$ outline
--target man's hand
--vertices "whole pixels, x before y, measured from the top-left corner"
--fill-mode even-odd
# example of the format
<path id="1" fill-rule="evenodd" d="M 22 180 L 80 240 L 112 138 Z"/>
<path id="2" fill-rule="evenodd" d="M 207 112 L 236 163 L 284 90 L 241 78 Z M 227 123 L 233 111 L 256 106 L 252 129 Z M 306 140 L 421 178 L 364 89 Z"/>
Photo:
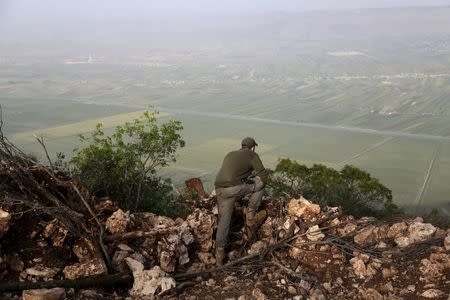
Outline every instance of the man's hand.
<path id="1" fill-rule="evenodd" d="M 255 182 L 254 180 L 249 178 L 244 178 L 246 179 L 242 179 L 242 182 L 246 184 L 250 184 L 251 185 L 255 183 Z"/>

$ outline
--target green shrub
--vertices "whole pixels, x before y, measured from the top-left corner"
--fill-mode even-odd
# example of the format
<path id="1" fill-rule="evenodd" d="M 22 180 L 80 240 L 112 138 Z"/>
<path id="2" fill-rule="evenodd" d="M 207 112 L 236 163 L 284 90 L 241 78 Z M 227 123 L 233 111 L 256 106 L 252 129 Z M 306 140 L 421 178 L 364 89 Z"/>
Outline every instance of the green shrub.
<path id="1" fill-rule="evenodd" d="M 75 171 L 88 188 L 98 196 L 110 196 L 121 204 L 125 209 L 140 210 L 147 210 L 159 213 L 170 214 L 173 210 L 176 200 L 172 192 L 172 186 L 169 179 L 161 179 L 156 172 L 161 168 L 176 160 L 176 150 L 185 145 L 180 133 L 183 128 L 181 122 L 176 120 L 169 120 L 163 123 L 157 123 L 157 111 L 145 111 L 141 117 L 116 127 L 112 135 L 106 135 L 101 124 L 98 124 L 89 137 L 79 136 L 80 141 L 87 144 L 83 149 L 75 149 L 74 156 L 71 161 Z"/>
<path id="2" fill-rule="evenodd" d="M 269 191 L 275 196 L 284 195 L 291 197 L 299 197 L 301 195 L 323 206 L 327 205 L 332 206 L 341 206 L 345 213 L 351 214 L 357 216 L 372 216 L 381 217 L 395 215 L 400 213 L 399 208 L 392 202 L 392 192 L 375 178 L 368 173 L 353 166 L 348 165 L 339 171 L 320 164 L 316 164 L 309 168 L 289 159 L 280 159 L 275 169 L 270 171 Z"/>

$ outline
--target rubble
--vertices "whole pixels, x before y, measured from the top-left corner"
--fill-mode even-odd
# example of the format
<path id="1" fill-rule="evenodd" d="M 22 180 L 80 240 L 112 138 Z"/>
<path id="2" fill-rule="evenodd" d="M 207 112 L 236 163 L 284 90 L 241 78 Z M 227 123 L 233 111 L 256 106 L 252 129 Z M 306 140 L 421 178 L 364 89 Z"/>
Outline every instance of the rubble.
<path id="1" fill-rule="evenodd" d="M 364 246 L 371 245 L 378 241 L 385 239 L 388 233 L 389 229 L 387 225 L 385 225 L 378 227 L 372 224 L 365 227 L 354 237 L 354 241 L 356 244 Z"/>
<path id="2" fill-rule="evenodd" d="M 414 243 L 424 241 L 430 238 L 436 231 L 436 226 L 435 228 L 432 224 L 426 223 L 416 222 L 412 224 L 411 224 L 408 229 L 409 233 L 409 239 Z"/>
<path id="3" fill-rule="evenodd" d="M 62 300 L 66 299 L 66 293 L 65 289 L 61 288 L 54 288 L 50 289 L 41 289 L 27 290 L 23 291 L 22 295 L 22 299 L 25 300 Z"/>
<path id="4" fill-rule="evenodd" d="M 131 258 L 125 258 L 126 261 L 133 274 L 134 282 L 133 286 L 130 292 L 130 296 L 139 297 L 152 296 L 159 292 L 163 292 L 172 288 L 176 286 L 175 280 L 167 275 L 160 267 L 156 266 L 149 270 L 144 270 L 143 264 Z"/>
<path id="5" fill-rule="evenodd" d="M 358 219 L 341 213 L 339 208 L 323 208 L 305 199 L 264 198 L 262 205 L 269 215 L 252 240 L 248 240 L 245 234 L 242 210 L 247 204 L 245 198 L 236 202 L 236 211 L 231 230 L 226 262 L 227 268 L 215 268 L 214 235 L 217 228 L 217 206 L 213 197 L 195 199 L 191 212 L 183 219 L 173 219 L 147 212 L 125 212 L 110 198 L 95 199 L 89 192 L 71 178 L 23 158 L 17 161 L 0 151 L 0 168 L 13 170 L 6 175 L 0 172 L 0 179 L 8 183 L 6 190 L 0 190 L 0 298 L 20 295 L 20 289 L 7 287 L 22 281 L 26 285 L 34 284 L 34 290 L 24 287 L 23 299 L 96 299 L 107 293 L 100 288 L 88 292 L 76 287 L 69 289 L 39 289 L 40 284 L 57 281 L 70 285 L 83 280 L 102 280 L 108 275 L 125 274 L 127 279 L 121 287 L 110 286 L 106 297 L 138 299 L 272 299 L 277 298 L 306 299 L 411 299 L 420 298 L 447 299 L 450 292 L 450 232 L 448 228 L 438 228 L 418 218 L 414 220 L 397 220 L 394 224 L 371 218 Z M 48 196 L 38 211 L 31 209 L 36 203 L 28 203 L 26 199 L 45 199 L 36 189 Z M 203 194 L 197 179 L 189 182 L 198 195 Z M 9 199 L 14 196 L 16 205 L 12 206 Z M 25 183 L 20 183 L 21 176 L 27 176 Z"/>
<path id="6" fill-rule="evenodd" d="M 311 241 L 317 241 L 321 240 L 325 238 L 325 235 L 321 232 L 319 226 L 317 225 L 315 225 L 307 229 L 307 238 Z"/>
<path id="7" fill-rule="evenodd" d="M 28 268 L 26 269 L 24 275 L 25 275 L 41 279 L 46 280 L 52 279 L 60 270 L 56 268 L 50 268 L 42 266 L 34 266 L 36 267 Z"/>
<path id="8" fill-rule="evenodd" d="M 377 273 L 377 269 L 379 268 L 379 264 L 373 262 L 369 263 L 370 258 L 368 255 L 364 254 L 358 254 L 350 260 L 350 263 L 352 267 L 354 274 L 361 279 L 368 280 L 372 279 L 375 274 Z"/>
<path id="9" fill-rule="evenodd" d="M 119 209 L 115 212 L 108 218 L 106 222 L 106 226 L 107 230 L 113 234 L 126 232 L 127 227 L 130 222 L 130 211 L 124 212 L 120 209 Z"/>
<path id="10" fill-rule="evenodd" d="M 401 223 L 396 223 L 391 226 L 390 227 L 387 234 L 389 238 L 395 238 L 402 234 L 408 230 L 408 227 L 406 223 L 404 222 L 399 222 Z"/>
<path id="11" fill-rule="evenodd" d="M 297 199 L 292 199 L 289 203 L 287 207 L 287 213 L 288 215 L 296 217 L 301 218 L 304 220 L 311 220 L 320 213 L 320 206 L 316 204 L 314 204 L 307 200 L 302 197 L 303 198 Z"/>
<path id="12" fill-rule="evenodd" d="M 61 224 L 57 222 L 52 222 L 47 225 L 44 229 L 43 236 L 44 237 L 51 240 L 53 246 L 58 247 L 62 246 L 68 234 L 68 230 Z"/>
<path id="13" fill-rule="evenodd" d="M 437 289 L 429 289 L 422 293 L 421 296 L 427 298 L 437 299 L 442 297 L 445 296 L 445 293 Z"/>
<path id="14" fill-rule="evenodd" d="M 78 258 L 79 262 L 72 265 L 66 266 L 63 270 L 66 279 L 75 279 L 92 276 L 97 276 L 107 274 L 107 266 L 102 257 L 100 253 L 96 251 L 96 249 L 92 242 L 88 239 L 83 238 L 78 240 L 73 247 L 73 252 Z"/>
<path id="15" fill-rule="evenodd" d="M 429 257 L 421 260 L 420 271 L 425 281 L 428 282 L 440 281 L 446 272 L 448 274 L 450 271 L 450 254 L 446 253 L 432 253 Z"/>

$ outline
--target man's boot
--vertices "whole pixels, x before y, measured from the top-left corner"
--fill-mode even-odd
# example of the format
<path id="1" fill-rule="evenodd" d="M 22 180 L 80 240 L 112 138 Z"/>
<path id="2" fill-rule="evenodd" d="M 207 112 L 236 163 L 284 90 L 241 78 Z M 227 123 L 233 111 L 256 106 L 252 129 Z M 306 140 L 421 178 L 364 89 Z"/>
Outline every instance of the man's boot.
<path id="1" fill-rule="evenodd" d="M 224 248 L 218 247 L 217 247 L 215 251 L 215 255 L 216 263 L 217 266 L 221 266 L 223 265 L 223 261 L 225 256 L 225 253 Z"/>
<path id="2" fill-rule="evenodd" d="M 254 236 L 257 229 L 262 225 L 265 220 L 267 216 L 267 212 L 266 210 L 262 210 L 258 212 L 257 212 L 253 209 L 250 208 L 246 208 L 245 213 L 246 218 L 245 223 L 247 238 L 250 240 L 252 240 Z"/>

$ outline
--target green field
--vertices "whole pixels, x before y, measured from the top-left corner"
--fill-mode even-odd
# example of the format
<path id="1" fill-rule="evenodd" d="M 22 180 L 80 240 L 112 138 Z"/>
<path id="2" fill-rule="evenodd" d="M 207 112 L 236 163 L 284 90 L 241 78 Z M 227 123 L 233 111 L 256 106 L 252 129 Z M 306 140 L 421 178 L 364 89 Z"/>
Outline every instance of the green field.
<path id="1" fill-rule="evenodd" d="M 170 115 L 183 122 L 185 128 L 183 135 L 188 144 L 180 151 L 177 163 L 163 170 L 162 174 L 172 177 L 177 187 L 182 185 L 183 181 L 192 176 L 201 176 L 210 191 L 214 176 L 226 152 L 238 148 L 242 136 L 251 135 L 260 143 L 258 150 L 266 166 L 274 167 L 279 157 L 288 157 L 309 165 L 320 163 L 339 168 L 346 164 L 352 164 L 362 168 L 379 178 L 387 186 L 392 189 L 397 203 L 409 210 L 416 210 L 418 205 L 423 208 L 441 208 L 443 213 L 448 214 L 448 198 L 444 196 L 450 194 L 450 187 L 445 181 L 449 168 L 449 159 L 450 143 L 433 142 L 407 138 L 391 138 L 381 135 L 369 135 L 360 133 L 344 132 L 321 129 L 304 128 L 299 126 L 277 125 L 263 123 L 178 115 Z M 113 116 L 42 129 L 36 131 L 19 133 L 11 136 L 12 140 L 30 152 L 44 159 L 39 145 L 33 141 L 35 134 L 44 136 L 48 147 L 53 152 L 62 151 L 69 154 L 78 146 L 75 133 L 83 133 L 97 122 L 102 122 L 106 128 L 110 128 L 119 122 L 127 120 L 138 115 L 139 111 L 135 113 L 126 113 Z M 420 203 L 418 198 L 422 190 L 428 168 L 436 149 L 441 145 L 441 149 Z M 169 117 L 162 113 L 163 119 Z"/>

